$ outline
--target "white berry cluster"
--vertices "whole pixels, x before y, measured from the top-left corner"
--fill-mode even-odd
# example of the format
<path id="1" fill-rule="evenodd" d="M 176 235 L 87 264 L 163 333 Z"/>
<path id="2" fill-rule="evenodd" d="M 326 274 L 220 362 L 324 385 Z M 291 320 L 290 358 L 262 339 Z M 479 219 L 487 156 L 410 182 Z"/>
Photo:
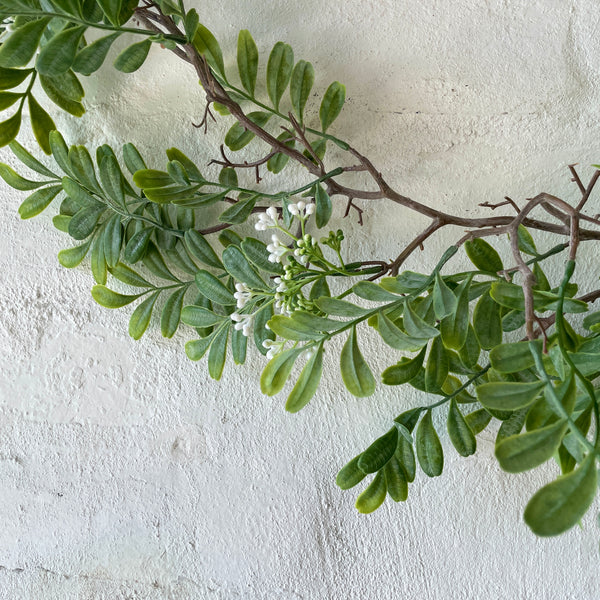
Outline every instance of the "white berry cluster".
<path id="1" fill-rule="evenodd" d="M 234 327 L 237 331 L 241 330 L 244 336 L 249 337 L 252 331 L 252 326 L 254 315 L 248 315 L 246 314 L 242 315 L 236 312 L 235 312 L 230 315 L 230 317 L 235 323 Z"/>

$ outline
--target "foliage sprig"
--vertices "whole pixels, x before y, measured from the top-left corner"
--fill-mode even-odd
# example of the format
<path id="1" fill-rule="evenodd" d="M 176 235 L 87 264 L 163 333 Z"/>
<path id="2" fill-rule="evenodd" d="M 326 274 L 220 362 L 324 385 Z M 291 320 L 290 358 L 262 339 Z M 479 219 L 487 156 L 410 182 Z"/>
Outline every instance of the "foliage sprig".
<path id="1" fill-rule="evenodd" d="M 192 338 L 184 348 L 192 361 L 207 357 L 209 376 L 220 380 L 229 353 L 237 365 L 245 362 L 248 340 L 269 360 L 260 379 L 262 393 L 276 396 L 293 379 L 285 407 L 292 413 L 304 408 L 317 392 L 323 372 L 323 356 L 336 336 L 344 340 L 339 359 L 341 379 L 349 392 L 362 398 L 373 394 L 378 381 L 361 349 L 360 337 L 368 326 L 397 356 L 381 375 L 382 384 L 416 388 L 428 399 L 391 420 L 391 428 L 339 471 L 336 482 L 344 490 L 372 477 L 355 504 L 362 513 L 374 512 L 387 498 L 404 502 L 419 467 L 430 478 L 443 473 L 444 453 L 433 415 L 443 410 L 450 441 L 461 457 L 475 453 L 478 434 L 497 421 L 495 453 L 501 467 L 512 474 L 533 469 L 554 458 L 562 474 L 538 491 L 525 508 L 525 521 L 537 535 L 559 535 L 580 521 L 596 497 L 600 434 L 597 378 L 600 374 L 600 313 L 590 307 L 600 296 L 600 288 L 579 296 L 574 277 L 580 244 L 600 240 L 599 219 L 586 211 L 600 170 L 585 185 L 573 166 L 568 168 L 580 196 L 573 204 L 545 192 L 520 204 L 509 198 L 486 207 L 504 214 L 472 218 L 448 213 L 395 191 L 369 159 L 330 131 L 345 102 L 346 88 L 336 81 L 326 87 L 314 116 L 308 102 L 317 79 L 312 64 L 295 58 L 292 47 L 277 41 L 266 60 L 266 78 L 258 83 L 260 51 L 248 30 L 238 33 L 235 74 L 226 70 L 222 49 L 195 9 L 187 10 L 181 1 L 0 0 L 0 110 L 10 113 L 0 124 L 0 146 L 7 146 L 33 174 L 26 177 L 0 163 L 0 176 L 14 189 L 30 192 L 18 210 L 24 220 L 37 215 L 54 202 L 59 210 L 52 223 L 78 243 L 58 253 L 61 264 L 73 269 L 88 255 L 95 283 L 91 294 L 102 307 L 119 308 L 136 303 L 129 322 L 129 335 L 139 340 L 159 311 L 162 336 L 172 337 L 183 323 Z M 179 149 L 168 148 L 165 170 L 150 168 L 132 142 L 116 152 L 106 144 L 94 150 L 67 144 L 36 97 L 42 92 L 59 108 L 78 118 L 85 112 L 82 77 L 93 75 L 105 62 L 115 41 L 124 35 L 137 37 L 112 60 L 116 70 L 134 73 L 147 60 L 152 44 L 159 44 L 190 65 L 206 94 L 206 110 L 197 127 L 206 130 L 217 113 L 232 123 L 205 171 Z M 341 201 L 363 221 L 362 201 L 387 201 L 430 218 L 428 225 L 391 260 L 345 256 L 343 230 L 327 231 L 335 202 Z M 445 226 L 457 226 L 467 232 L 445 252 L 430 274 L 402 270 L 405 260 Z M 26 101 L 35 139 L 56 164 L 50 169 L 16 141 Z M 305 181 L 299 188 L 281 184 L 278 192 L 267 191 L 262 176 L 281 174 L 290 163 L 303 168 Z M 553 284 L 542 268 L 546 260 L 565 253 L 564 278 Z M 545 231 L 561 239 L 551 249 L 538 251 L 532 232 Z M 451 259 L 463 250 L 474 266 L 469 272 L 452 272 Z M 511 259 L 506 267 L 488 238 L 508 243 Z M 370 188 L 352 187 L 346 181 L 357 171 L 370 177 Z M 252 160 L 235 160 L 232 155 L 252 144 L 255 154 Z M 130 294 L 113 290 L 113 279 L 130 288 Z M 257 237 L 247 235 L 246 222 L 254 224 Z M 93 41 L 87 37 L 94 29 L 105 33 Z M 326 153 L 334 144 L 335 159 Z"/>

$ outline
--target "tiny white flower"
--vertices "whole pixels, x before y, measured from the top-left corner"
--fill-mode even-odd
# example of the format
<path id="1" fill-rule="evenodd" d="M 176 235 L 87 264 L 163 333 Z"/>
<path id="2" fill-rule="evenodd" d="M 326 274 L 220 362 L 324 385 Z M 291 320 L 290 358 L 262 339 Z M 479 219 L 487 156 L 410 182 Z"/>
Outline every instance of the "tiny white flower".
<path id="1" fill-rule="evenodd" d="M 308 204 L 307 204 L 305 209 L 305 213 L 307 216 L 310 215 L 314 214 L 316 207 L 314 203 L 310 203 Z"/>
<path id="2" fill-rule="evenodd" d="M 307 255 L 305 255 L 298 257 L 298 259 L 297 259 L 300 264 L 305 265 L 308 263 L 308 259 L 309 260 Z"/>
<path id="3" fill-rule="evenodd" d="M 304 201 L 300 200 L 297 204 L 298 211 L 302 214 L 306 206 L 306 204 Z"/>
<path id="4" fill-rule="evenodd" d="M 267 207 L 266 213 L 272 220 L 276 222 L 278 218 L 278 212 L 276 208 L 272 206 L 268 208 Z"/>
<path id="5" fill-rule="evenodd" d="M 299 210 L 297 205 L 293 203 L 288 206 L 288 210 L 292 215 L 296 216 L 299 214 Z"/>

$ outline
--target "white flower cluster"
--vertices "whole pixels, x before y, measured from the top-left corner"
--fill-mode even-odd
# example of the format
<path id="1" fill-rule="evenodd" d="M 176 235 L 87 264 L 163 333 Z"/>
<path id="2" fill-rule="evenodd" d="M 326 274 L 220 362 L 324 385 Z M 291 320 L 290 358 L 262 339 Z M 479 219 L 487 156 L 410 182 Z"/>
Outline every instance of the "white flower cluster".
<path id="1" fill-rule="evenodd" d="M 286 281 L 280 277 L 276 277 L 273 282 L 277 284 L 275 299 L 275 309 L 279 310 L 283 314 L 291 314 L 288 309 L 286 295 L 288 288 Z"/>
<path id="2" fill-rule="evenodd" d="M 269 251 L 269 255 L 268 260 L 273 263 L 280 263 L 282 258 L 289 250 L 286 246 L 282 244 L 281 240 L 278 238 L 277 234 L 272 234 L 272 243 L 267 246 L 267 250 Z"/>
<path id="3" fill-rule="evenodd" d="M 252 296 L 252 292 L 250 290 L 245 284 L 241 283 L 235 283 L 236 292 L 234 293 L 234 297 L 236 300 L 238 310 L 244 308 Z"/>
<path id="4" fill-rule="evenodd" d="M 234 328 L 239 331 L 240 329 L 245 337 L 249 337 L 252 331 L 252 326 L 254 315 L 241 315 L 235 312 L 230 315 L 231 320 L 235 322 Z"/>
<path id="5" fill-rule="evenodd" d="M 259 231 L 264 231 L 269 228 L 278 226 L 278 219 L 279 217 L 277 209 L 272 206 L 267 208 L 266 212 L 259 215 L 259 221 L 255 225 L 255 229 Z"/>
<path id="6" fill-rule="evenodd" d="M 315 213 L 316 207 L 314 203 L 308 203 L 308 204 L 301 200 L 301 201 L 289 205 L 288 210 L 292 215 L 297 216 L 301 219 L 303 219 Z"/>
<path id="7" fill-rule="evenodd" d="M 269 360 L 273 358 L 283 350 L 285 344 L 285 340 L 265 340 L 262 344 L 264 348 L 268 349 L 266 356 Z"/>
<path id="8" fill-rule="evenodd" d="M 309 257 L 307 253 L 306 248 L 312 246 L 313 242 L 313 238 L 310 234 L 306 234 L 300 239 L 296 243 L 297 248 L 294 252 L 298 262 L 303 265 L 307 264 L 309 260 Z"/>

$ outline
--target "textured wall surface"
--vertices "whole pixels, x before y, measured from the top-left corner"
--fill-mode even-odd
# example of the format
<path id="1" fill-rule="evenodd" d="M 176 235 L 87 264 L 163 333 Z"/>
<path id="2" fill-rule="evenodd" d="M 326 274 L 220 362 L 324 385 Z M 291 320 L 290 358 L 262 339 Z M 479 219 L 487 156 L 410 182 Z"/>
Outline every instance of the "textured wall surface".
<path id="1" fill-rule="evenodd" d="M 16 212 L 23 195 L 0 187 L 0 484 L 0 598 L 5 599 L 333 599 L 395 598 L 449 600 L 499 599 L 588 600 L 599 599 L 597 504 L 582 525 L 557 539 L 536 539 L 522 522 L 522 510 L 531 495 L 557 472 L 553 464 L 532 474 L 507 476 L 493 458 L 494 431 L 479 435 L 477 455 L 459 459 L 445 436 L 446 466 L 442 477 L 430 480 L 420 474 L 405 505 L 386 504 L 371 517 L 356 514 L 353 492 L 342 493 L 333 483 L 337 469 L 389 428 L 390 419 L 420 401 L 413 393 L 381 388 L 369 399 L 351 398 L 336 377 L 335 351 L 328 352 L 325 378 L 317 397 L 298 415 L 285 414 L 282 397 L 263 398 L 257 385 L 263 361 L 254 356 L 242 369 L 229 364 L 220 384 L 209 380 L 204 363 L 190 363 L 182 350 L 188 332 L 164 341 L 155 323 L 139 343 L 127 337 L 128 312 L 102 310 L 89 296 L 92 279 L 86 264 L 69 272 L 57 265 L 56 253 L 70 242 L 52 227 L 49 214 L 21 223 Z M 402 193 L 450 211 L 479 215 L 478 203 L 510 196 L 519 201 L 543 190 L 574 200 L 576 192 L 565 167 L 573 161 L 585 166 L 600 161 L 599 11 L 593 0 L 430 0 L 332 0 L 223 2 L 208 0 L 198 3 L 201 20 L 219 37 L 228 63 L 233 63 L 238 30 L 250 28 L 264 57 L 278 39 L 292 43 L 297 57 L 313 61 L 320 91 L 336 78 L 347 84 L 348 102 L 333 131 L 368 155 Z M 204 137 L 189 124 L 203 114 L 203 96 L 192 71 L 167 52 L 153 46 L 151 61 L 128 77 L 106 66 L 86 83 L 87 115 L 76 121 L 54 111 L 57 124 L 71 144 L 136 143 L 158 169 L 164 165 L 164 149 L 176 145 L 203 164 L 217 155 L 220 137 L 231 122 L 222 120 Z M 348 257 L 392 257 L 425 221 L 382 204 L 371 203 L 362 229 L 347 219 Z M 456 231 L 444 233 L 406 266 L 423 270 L 431 268 Z M 364 341 L 364 353 L 379 370 L 391 362 L 380 342 Z M 25 125 L 20 142 L 35 147 Z M 598 279 L 588 252 L 590 280 Z M 12 154 L 3 148 L 0 159 L 12 163 Z"/>

